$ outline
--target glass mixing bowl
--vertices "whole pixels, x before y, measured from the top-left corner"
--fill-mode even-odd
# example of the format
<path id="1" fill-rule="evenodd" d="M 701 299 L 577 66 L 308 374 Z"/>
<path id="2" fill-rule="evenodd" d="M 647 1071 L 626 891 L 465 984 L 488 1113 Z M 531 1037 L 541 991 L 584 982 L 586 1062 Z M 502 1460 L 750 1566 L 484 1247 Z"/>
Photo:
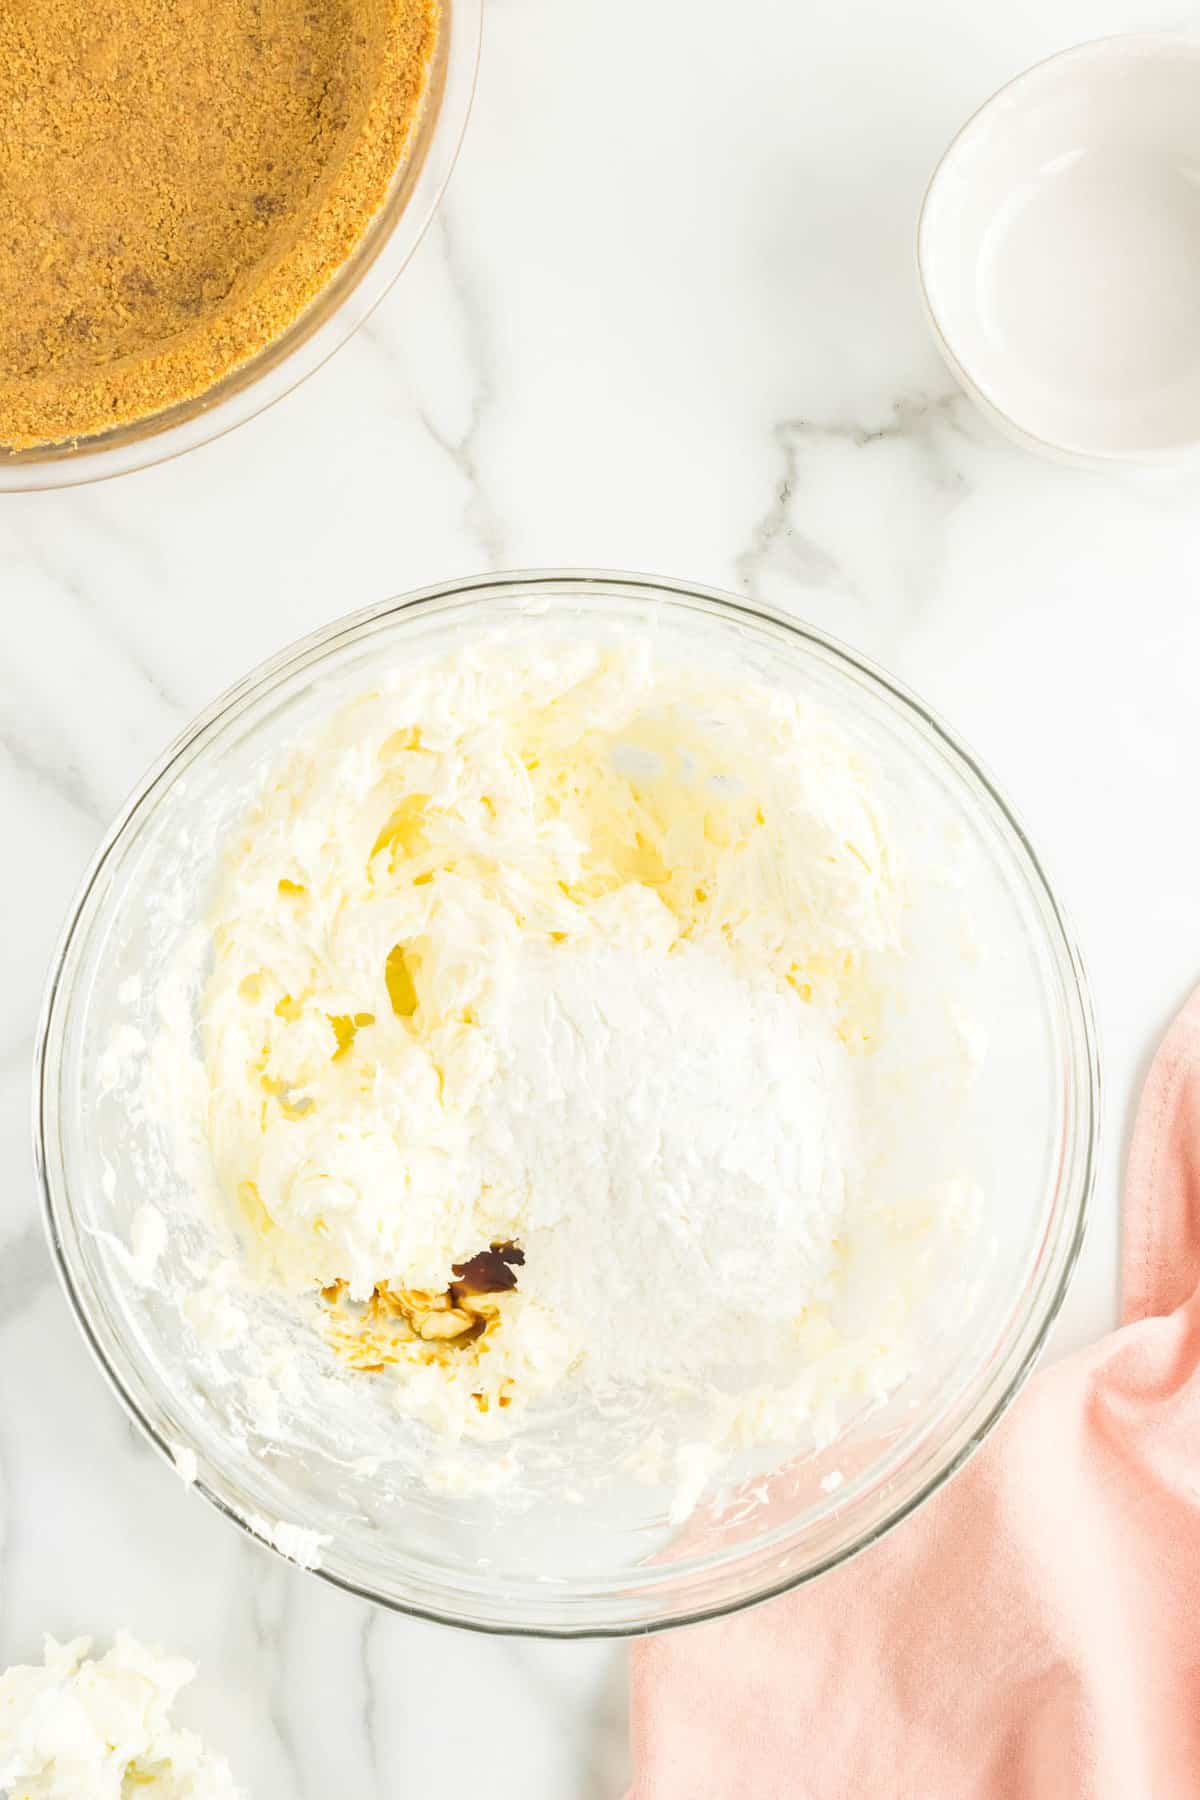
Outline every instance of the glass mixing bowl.
<path id="1" fill-rule="evenodd" d="M 0 491 L 35 491 L 90 483 L 164 462 L 212 440 L 255 417 L 314 373 L 362 325 L 406 266 L 432 218 L 457 158 L 473 98 L 479 55 L 483 0 L 440 0 L 441 22 L 428 88 L 409 143 L 385 202 L 356 248 L 320 294 L 281 336 L 202 394 L 149 417 L 91 436 L 14 453 L 0 445 Z"/>
<path id="2" fill-rule="evenodd" d="M 270 1540 L 274 1519 L 328 1537 L 319 1574 L 344 1588 L 403 1611 L 479 1629 L 566 1637 L 641 1632 L 727 1612 L 802 1583 L 862 1550 L 924 1501 L 976 1448 L 1027 1376 L 1062 1300 L 1080 1245 L 1096 1150 L 1098 1075 L 1092 1020 L 1078 954 L 1037 857 L 1006 804 L 970 756 L 915 698 L 855 655 L 767 607 L 665 581 L 605 574 L 549 572 L 467 580 L 395 600 L 334 624 L 257 670 L 190 725 L 145 779 L 110 831 L 85 882 L 52 971 L 37 1053 L 36 1150 L 52 1249 L 78 1322 L 118 1395 L 161 1453 L 195 1452 L 200 1493 L 242 1526 Z M 831 1448 L 778 1457 L 773 1471 L 673 1525 L 664 1493 L 619 1477 L 574 1499 L 551 1493 L 516 1510 L 489 1499 L 459 1500 L 414 1481 L 397 1493 L 332 1453 L 297 1455 L 230 1424 L 224 1390 L 197 1377 L 177 1306 L 133 1277 L 125 1247 L 134 1211 L 147 1199 L 171 1214 L 179 1185 L 138 1106 L 112 1087 L 114 1033 L 132 1047 L 154 1035 L 157 988 L 182 939 L 204 914 L 216 855 L 262 769 L 339 700 L 420 654 L 444 653 L 501 624 L 515 633 L 636 631 L 675 651 L 809 695 L 829 709 L 936 841 L 953 842 L 978 955 L 965 958 L 972 1011 L 989 1036 L 969 1120 L 987 1190 L 987 1246 L 975 1308 L 892 1398 L 859 1418 Z"/>

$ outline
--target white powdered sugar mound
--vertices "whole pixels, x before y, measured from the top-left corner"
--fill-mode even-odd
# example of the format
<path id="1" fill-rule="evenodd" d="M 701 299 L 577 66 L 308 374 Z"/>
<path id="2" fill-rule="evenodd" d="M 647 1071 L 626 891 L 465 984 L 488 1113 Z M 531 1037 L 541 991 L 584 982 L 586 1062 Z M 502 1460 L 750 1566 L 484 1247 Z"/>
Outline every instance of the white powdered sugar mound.
<path id="1" fill-rule="evenodd" d="M 497 1071 L 474 1116 L 478 1154 L 502 1210 L 508 1196 L 526 1259 L 521 1285 L 548 1299 L 590 1383 L 687 1376 L 771 1357 L 802 1307 L 828 1300 L 837 1263 L 836 1242 L 847 1204 L 854 1132 L 850 1059 L 828 1022 L 768 978 L 749 977 L 715 949 L 682 943 L 669 954 L 607 945 L 573 951 L 532 945 L 522 954 L 494 1014 L 480 1016 L 496 1045 Z"/>

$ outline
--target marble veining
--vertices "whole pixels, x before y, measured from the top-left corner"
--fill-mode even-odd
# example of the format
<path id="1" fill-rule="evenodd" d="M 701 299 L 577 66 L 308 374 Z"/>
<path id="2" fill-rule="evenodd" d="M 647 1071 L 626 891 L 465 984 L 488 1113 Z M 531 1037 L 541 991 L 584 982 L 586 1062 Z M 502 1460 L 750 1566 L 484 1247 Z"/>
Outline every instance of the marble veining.
<path id="1" fill-rule="evenodd" d="M 226 1749 L 256 1800 L 388 1800 L 455 1789 L 455 1753 L 492 1800 L 613 1800 L 627 1781 L 624 1649 L 611 1645 L 547 1645 L 472 1637 L 369 1609 L 253 1545 L 184 1488 L 127 1423 L 70 1319 L 42 1239 L 29 1145 L 29 1062 L 44 973 L 76 885 L 108 821 L 145 768 L 194 712 L 263 657 L 343 611 L 455 574 L 522 565 L 612 566 L 690 577 L 785 607 L 884 662 L 941 710 L 986 762 L 1029 823 L 1077 927 L 1096 993 L 1108 1089 L 1108 1121 L 1092 1233 L 1051 1353 L 1095 1337 L 1115 1317 L 1119 1183 L 1130 1105 L 1157 1034 L 1200 972 L 1200 854 L 1189 775 L 1200 763 L 1200 475 L 1078 472 L 1033 460 L 997 437 L 953 387 L 923 327 L 912 271 L 912 235 L 924 181 L 953 130 L 1001 82 L 1051 50 L 1106 31 L 1196 26 L 1197 14 L 1142 0 L 1024 0 L 985 10 L 945 0 L 800 9 L 781 0 L 620 0 L 592 9 L 542 0 L 490 0 L 477 105 L 446 203 L 400 282 L 360 334 L 301 390 L 236 433 L 183 460 L 90 490 L 0 499 L 0 821 L 6 853 L 0 941 L 0 1656 L 31 1656 L 43 1631 L 106 1635 L 123 1623 L 200 1661 L 187 1716 Z"/>
<path id="2" fill-rule="evenodd" d="M 477 548 L 483 567 L 498 569 L 506 564 L 506 527 L 490 495 L 481 464 L 482 430 L 494 401 L 493 351 L 488 332 L 488 311 L 476 282 L 466 267 L 455 228 L 452 197 L 447 199 L 434 227 L 448 291 L 459 327 L 460 355 L 469 375 L 469 402 L 457 424 L 439 424 L 442 395 L 431 391 L 419 404 L 419 418 L 436 445 L 446 455 L 464 483 L 468 495 L 462 516 L 468 533 Z"/>
<path id="3" fill-rule="evenodd" d="M 771 428 L 772 444 L 783 468 L 771 506 L 755 526 L 750 545 L 735 560 L 741 586 L 755 598 L 772 578 L 837 594 L 854 606 L 870 605 L 870 593 L 880 585 L 855 560 L 881 547 L 871 539 L 858 547 L 823 539 L 822 493 L 843 476 L 857 503 L 868 504 L 873 484 L 902 482 L 907 490 L 900 543 L 888 542 L 885 552 L 894 558 L 894 589 L 909 609 L 919 607 L 928 589 L 929 566 L 946 515 L 967 490 L 966 471 L 954 460 L 955 438 L 967 401 L 957 394 L 904 396 L 891 402 L 881 423 L 819 422 L 800 417 L 782 419 Z"/>

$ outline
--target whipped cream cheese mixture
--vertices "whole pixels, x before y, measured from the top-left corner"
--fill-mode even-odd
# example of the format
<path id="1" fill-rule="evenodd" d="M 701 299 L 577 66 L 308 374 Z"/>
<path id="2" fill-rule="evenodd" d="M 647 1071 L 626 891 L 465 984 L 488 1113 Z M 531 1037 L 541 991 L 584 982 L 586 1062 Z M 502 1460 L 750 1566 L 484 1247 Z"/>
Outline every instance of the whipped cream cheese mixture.
<path id="1" fill-rule="evenodd" d="M 970 1210 L 961 1188 L 910 1193 L 881 1178 L 880 1124 L 869 1101 L 872 1062 L 889 1027 L 888 972 L 903 953 L 904 886 L 871 769 L 821 707 L 768 686 L 662 663 L 631 637 L 597 644 L 497 636 L 478 649 L 413 667 L 341 708 L 270 773 L 227 852 L 210 918 L 212 965 L 199 1004 L 204 1073 L 177 1089 L 196 1096 L 220 1191 L 239 1221 L 251 1277 L 292 1295 L 351 1375 L 392 1384 L 398 1408 L 448 1439 L 509 1437 L 546 1396 L 708 1395 L 714 1440 L 761 1441 L 809 1426 L 827 1439 L 841 1403 L 883 1396 L 905 1378 L 917 1353 L 913 1322 L 935 1246 Z"/>
<path id="2" fill-rule="evenodd" d="M 240 1800 L 241 1794 L 224 1759 L 209 1752 L 195 1733 L 175 1726 L 169 1717 L 178 1693 L 194 1678 L 195 1668 L 186 1660 L 144 1647 L 123 1631 L 103 1658 L 89 1659 L 91 1640 L 84 1637 L 63 1645 L 46 1639 L 44 1666 L 16 1665 L 0 1676 L 0 1791 L 13 1800 L 164 1800 Z"/>

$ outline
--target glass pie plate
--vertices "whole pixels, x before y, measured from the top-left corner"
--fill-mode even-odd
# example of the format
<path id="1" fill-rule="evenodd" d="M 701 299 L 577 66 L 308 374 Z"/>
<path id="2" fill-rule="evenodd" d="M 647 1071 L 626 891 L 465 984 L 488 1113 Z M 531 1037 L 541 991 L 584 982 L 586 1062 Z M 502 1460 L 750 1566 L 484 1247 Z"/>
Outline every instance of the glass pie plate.
<path id="1" fill-rule="evenodd" d="M 51 972 L 37 1053 L 35 1140 L 52 1250 L 77 1321 L 119 1398 L 161 1453 L 197 1470 L 196 1491 L 246 1530 L 294 1548 L 296 1529 L 322 1538 L 321 1577 L 395 1609 L 480 1630 L 568 1637 L 642 1632 L 722 1614 L 808 1581 L 867 1547 L 924 1502 L 978 1446 L 1026 1378 L 1062 1300 L 1081 1242 L 1097 1144 L 1098 1075 L 1093 1023 L 1077 950 L 1037 857 L 1006 803 L 966 750 L 914 697 L 853 653 L 767 607 L 669 581 L 602 573 L 542 572 L 461 581 L 394 600 L 334 623 L 257 670 L 197 718 L 150 771 L 110 830 L 84 883 Z M 937 841 L 952 842 L 976 950 L 962 958 L 965 998 L 988 1039 L 965 1124 L 984 1186 L 987 1255 L 979 1259 L 975 1304 L 886 1402 L 862 1409 L 828 1448 L 783 1444 L 679 1523 L 667 1492 L 611 1467 L 567 1493 L 559 1482 L 515 1500 L 432 1491 L 418 1476 L 382 1480 L 372 1461 L 355 1455 L 379 1421 L 364 1410 L 362 1444 L 354 1442 L 357 1399 L 346 1400 L 346 1439 L 276 1439 L 233 1416 L 233 1388 L 201 1373 L 188 1327 L 162 1283 L 136 1280 L 126 1248 L 136 1209 L 149 1200 L 171 1221 L 163 1276 L 188 1254 L 183 1184 L 150 1119 L 110 1077 L 114 1037 L 136 1046 L 154 1038 L 156 995 L 184 936 L 204 918 L 216 854 L 265 767 L 342 699 L 418 656 L 447 653 L 501 626 L 517 635 L 645 633 L 665 656 L 694 657 L 810 697 L 825 707 Z M 945 933 L 935 928 L 923 955 L 953 961 Z M 545 1426 L 571 1449 L 569 1417 Z M 921 1129 L 938 1129 L 933 1100 Z"/>
<path id="2" fill-rule="evenodd" d="M 206 391 L 155 414 L 91 436 L 14 452 L 0 444 L 0 492 L 45 490 L 87 484 L 162 463 L 221 436 L 258 415 L 314 373 L 364 323 L 407 265 L 432 219 L 456 161 L 472 104 L 479 56 L 483 0 L 440 0 L 440 25 L 425 96 L 386 199 L 347 261 L 285 332 Z"/>

